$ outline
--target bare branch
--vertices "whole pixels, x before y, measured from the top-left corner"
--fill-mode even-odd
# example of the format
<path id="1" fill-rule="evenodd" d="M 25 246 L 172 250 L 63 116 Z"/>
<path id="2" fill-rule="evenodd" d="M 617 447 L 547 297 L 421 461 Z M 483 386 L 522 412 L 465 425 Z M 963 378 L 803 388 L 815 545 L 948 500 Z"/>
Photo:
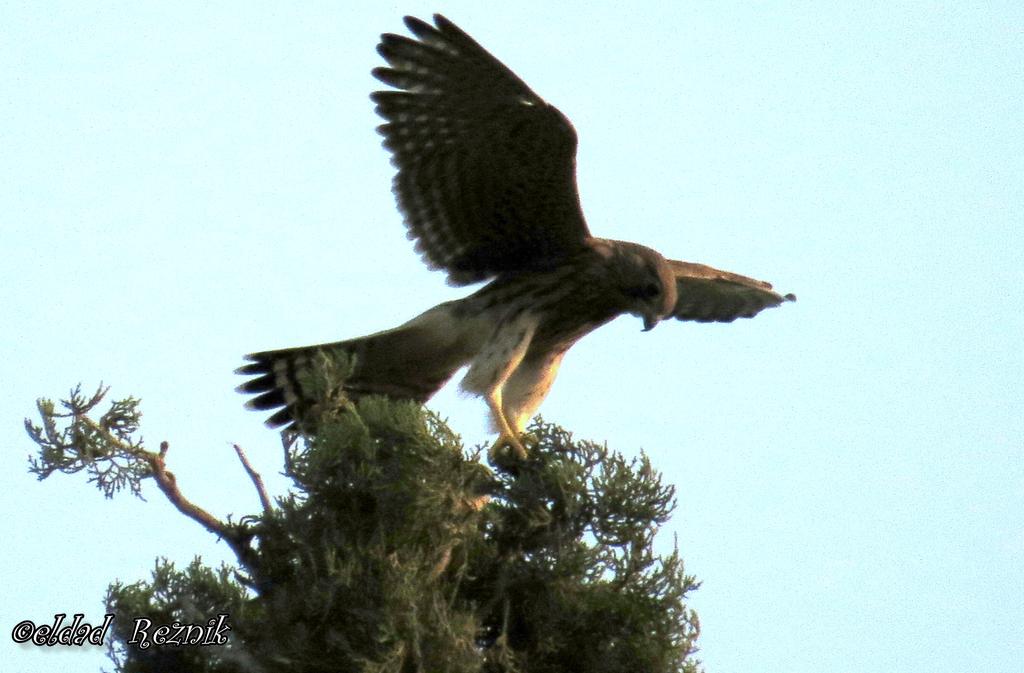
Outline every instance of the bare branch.
<path id="1" fill-rule="evenodd" d="M 30 471 L 43 480 L 55 472 L 74 473 L 84 470 L 91 474 L 89 479 L 109 498 L 118 490 L 127 487 L 141 499 L 141 482 L 151 476 L 169 501 L 181 512 L 227 542 L 243 565 L 248 566 L 254 555 L 250 542 L 252 536 L 246 527 L 222 521 L 187 499 L 178 488 L 174 474 L 167 469 L 165 459 L 169 449 L 168 442 L 162 442 L 158 453 L 145 449 L 141 438 L 136 436 L 141 415 L 137 399 L 130 397 L 112 402 L 110 409 L 95 419 L 90 416 L 109 390 L 101 384 L 92 396 L 82 393 L 80 385 L 73 389 L 67 399 L 59 401 L 63 411 L 50 399 L 38 399 L 37 406 L 42 422 L 37 425 L 26 419 L 25 426 L 29 435 L 40 449 L 38 458 L 29 457 Z M 243 465 L 254 480 L 259 480 L 245 460 L 243 455 Z M 269 509 L 260 481 L 258 485 L 265 509 Z M 57 421 L 67 419 L 67 427 L 62 427 Z"/>
<path id="2" fill-rule="evenodd" d="M 172 504 L 181 512 L 224 540 L 233 550 L 241 563 L 245 565 L 251 560 L 252 550 L 245 539 L 230 527 L 202 508 L 194 504 L 183 495 L 177 485 L 175 475 L 166 469 L 165 458 L 169 449 L 169 442 L 162 441 L 159 453 L 144 451 L 138 455 L 150 466 L 154 478 L 158 486 Z"/>
<path id="3" fill-rule="evenodd" d="M 243 466 L 253 483 L 258 493 L 264 512 L 268 514 L 272 511 L 271 503 L 266 491 L 264 483 L 261 476 L 253 468 L 249 462 L 244 451 L 238 444 L 234 444 L 233 446 Z"/>

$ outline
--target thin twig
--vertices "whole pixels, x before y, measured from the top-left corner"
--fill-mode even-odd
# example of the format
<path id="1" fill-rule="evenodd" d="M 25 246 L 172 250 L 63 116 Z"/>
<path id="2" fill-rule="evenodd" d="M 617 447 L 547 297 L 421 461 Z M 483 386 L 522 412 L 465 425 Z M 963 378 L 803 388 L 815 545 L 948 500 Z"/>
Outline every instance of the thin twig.
<path id="1" fill-rule="evenodd" d="M 249 462 L 244 451 L 238 444 L 233 444 L 234 448 L 243 466 L 253 483 L 258 493 L 263 509 L 266 514 L 270 514 L 272 510 L 271 503 L 266 491 L 264 483 L 259 473 L 255 471 Z"/>

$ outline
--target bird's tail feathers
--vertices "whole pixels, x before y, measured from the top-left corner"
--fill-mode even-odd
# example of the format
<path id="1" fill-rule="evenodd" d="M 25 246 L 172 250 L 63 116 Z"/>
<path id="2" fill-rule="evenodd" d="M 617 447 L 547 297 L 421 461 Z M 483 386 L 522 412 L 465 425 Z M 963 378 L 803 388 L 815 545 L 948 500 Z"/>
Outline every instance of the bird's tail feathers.
<path id="1" fill-rule="evenodd" d="M 329 376 L 323 374 L 324 368 L 337 364 L 342 354 L 348 358 L 350 372 L 340 371 L 341 391 L 350 399 L 376 394 L 423 402 L 436 393 L 473 354 L 442 314 L 448 307 L 441 305 L 399 327 L 359 338 L 304 347 L 268 351 L 246 355 L 251 362 L 237 369 L 235 373 L 255 377 L 237 387 L 238 392 L 256 395 L 245 404 L 250 409 L 276 411 L 265 421 L 269 427 L 290 426 L 320 412 L 316 405 L 331 399 L 331 391 L 324 389 Z"/>

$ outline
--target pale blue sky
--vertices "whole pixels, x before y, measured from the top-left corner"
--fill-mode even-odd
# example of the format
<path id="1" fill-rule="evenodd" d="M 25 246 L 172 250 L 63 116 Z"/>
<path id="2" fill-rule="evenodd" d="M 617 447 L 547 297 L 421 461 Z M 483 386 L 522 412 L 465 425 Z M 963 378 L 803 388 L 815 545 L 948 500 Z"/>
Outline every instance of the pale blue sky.
<path id="1" fill-rule="evenodd" d="M 423 267 L 406 239 L 389 190 L 390 170 L 369 100 L 378 33 L 403 30 L 401 15 L 445 12 L 573 121 L 580 137 L 579 178 L 584 210 L 596 235 L 640 241 L 671 255 L 770 280 L 800 301 L 733 325 L 664 324 L 648 334 L 626 317 L 589 336 L 572 350 L 542 411 L 545 417 L 630 455 L 644 449 L 678 491 L 679 511 L 661 535 L 665 546 L 676 536 L 689 570 L 705 582 L 692 600 L 704 627 L 701 655 L 710 673 L 1017 672 L 1024 670 L 1024 288 L 1024 14 L 1019 3 L 733 4 L 518 3 L 498 8 L 481 3 L 275 4 L 0 3 L 0 228 L 5 272 L 0 294 L 6 356 L 0 365 L 0 495 L 4 509 L 0 628 L 76 610 L 99 622 L 107 583 L 146 577 L 155 557 L 229 559 L 229 551 L 172 509 L 150 484 L 145 503 L 126 496 L 109 502 L 75 476 L 37 483 L 24 471 L 31 446 L 20 425 L 38 395 L 59 396 L 78 381 L 142 397 L 148 443 L 171 442 L 170 464 L 186 494 L 219 516 L 255 511 L 259 504 L 229 445 L 237 441 L 280 493 L 280 444 L 234 392 L 234 369 L 248 351 L 345 338 L 393 326 L 439 301 L 463 294 Z M 9 671 L 97 670 L 105 661 L 100 651 L 43 651 L 15 645 L 3 634 L 0 653 Z M 459 397 L 452 385 L 432 402 L 469 444 L 486 440 L 483 402 Z"/>

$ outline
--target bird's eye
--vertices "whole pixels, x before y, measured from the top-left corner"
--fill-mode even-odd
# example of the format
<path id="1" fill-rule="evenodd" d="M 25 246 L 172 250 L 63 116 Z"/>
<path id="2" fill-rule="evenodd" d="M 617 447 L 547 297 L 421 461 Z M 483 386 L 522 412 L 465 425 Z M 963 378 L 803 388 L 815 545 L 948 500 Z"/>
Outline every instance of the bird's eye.
<path id="1" fill-rule="evenodd" d="M 649 283 L 643 288 L 642 293 L 643 298 L 650 298 L 656 296 L 660 293 L 660 289 L 658 285 L 654 283 Z"/>

